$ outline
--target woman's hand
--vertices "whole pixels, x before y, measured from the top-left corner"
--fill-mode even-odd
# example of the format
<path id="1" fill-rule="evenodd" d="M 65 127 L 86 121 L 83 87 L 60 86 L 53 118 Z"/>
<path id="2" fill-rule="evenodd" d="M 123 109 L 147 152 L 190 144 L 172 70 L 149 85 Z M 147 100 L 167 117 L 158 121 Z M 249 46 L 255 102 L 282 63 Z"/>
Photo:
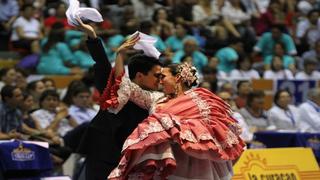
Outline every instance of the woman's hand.
<path id="1" fill-rule="evenodd" d="M 122 44 L 116 51 L 117 53 L 122 54 L 120 53 L 124 53 L 128 50 L 132 49 L 135 44 L 139 41 L 140 37 L 139 38 L 139 33 L 137 33 L 137 34 L 131 37 Z"/>
<path id="2" fill-rule="evenodd" d="M 93 27 L 87 24 L 84 24 L 80 18 L 76 18 L 76 19 L 79 24 L 77 27 L 82 31 L 87 34 L 90 38 L 94 39 L 97 38 L 96 32 L 95 31 Z"/>

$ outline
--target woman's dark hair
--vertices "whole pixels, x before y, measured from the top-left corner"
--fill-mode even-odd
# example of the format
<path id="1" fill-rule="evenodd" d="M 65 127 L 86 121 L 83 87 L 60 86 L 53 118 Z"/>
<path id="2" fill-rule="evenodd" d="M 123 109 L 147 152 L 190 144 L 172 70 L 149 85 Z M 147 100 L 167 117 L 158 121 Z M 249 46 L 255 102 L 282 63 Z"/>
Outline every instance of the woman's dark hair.
<path id="1" fill-rule="evenodd" d="M 179 64 L 170 64 L 166 66 L 166 67 L 170 69 L 170 73 L 171 72 L 173 76 L 175 76 L 180 73 L 179 70 Z M 194 80 L 189 86 L 187 82 L 184 82 L 184 85 L 189 88 L 193 87 L 194 86 L 198 85 L 197 81 L 199 79 Z M 191 70 L 191 72 L 192 72 L 195 77 L 197 72 L 196 70 L 195 70 Z"/>
<path id="2" fill-rule="evenodd" d="M 29 92 L 25 91 L 22 92 L 23 100 L 25 100 L 30 96 L 32 96 Z"/>
<path id="3" fill-rule="evenodd" d="M 291 92 L 287 89 L 282 89 L 280 90 L 279 90 L 275 93 L 274 98 L 274 105 L 275 103 L 278 107 L 279 106 L 278 101 L 280 97 L 281 93 L 286 92 L 288 93 L 291 98 L 292 96 Z"/>
<path id="4" fill-rule="evenodd" d="M 89 93 L 90 94 L 91 93 L 90 89 L 86 86 L 79 86 L 75 87 L 75 88 L 72 93 L 72 97 L 74 97 L 81 93 Z"/>
<path id="5" fill-rule="evenodd" d="M 45 90 L 41 95 L 39 99 L 39 103 L 41 107 L 41 103 L 46 99 L 44 98 L 50 97 L 48 96 L 54 97 L 60 100 L 59 95 L 55 90 Z"/>
<path id="6" fill-rule="evenodd" d="M 64 25 L 60 22 L 55 22 L 57 23 L 54 23 L 48 37 L 48 39 L 46 43 L 43 48 L 43 52 L 46 53 L 48 53 L 51 48 L 59 42 L 65 41 L 64 40 L 64 33 L 65 33 L 64 29 Z"/>

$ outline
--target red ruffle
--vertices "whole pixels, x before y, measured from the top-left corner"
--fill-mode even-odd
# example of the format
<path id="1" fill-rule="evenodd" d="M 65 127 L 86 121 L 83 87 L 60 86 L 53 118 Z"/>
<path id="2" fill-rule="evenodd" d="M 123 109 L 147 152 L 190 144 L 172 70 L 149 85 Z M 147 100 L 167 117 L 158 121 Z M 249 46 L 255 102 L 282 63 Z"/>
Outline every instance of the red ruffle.
<path id="1" fill-rule="evenodd" d="M 99 102 L 102 110 L 105 110 L 111 107 L 112 108 L 116 108 L 119 104 L 118 100 L 118 96 L 117 92 L 122 81 L 122 77 L 123 77 L 125 73 L 124 72 L 120 75 L 117 77 L 115 77 L 115 69 L 113 68 L 110 73 L 108 80 L 107 85 L 102 94 Z"/>

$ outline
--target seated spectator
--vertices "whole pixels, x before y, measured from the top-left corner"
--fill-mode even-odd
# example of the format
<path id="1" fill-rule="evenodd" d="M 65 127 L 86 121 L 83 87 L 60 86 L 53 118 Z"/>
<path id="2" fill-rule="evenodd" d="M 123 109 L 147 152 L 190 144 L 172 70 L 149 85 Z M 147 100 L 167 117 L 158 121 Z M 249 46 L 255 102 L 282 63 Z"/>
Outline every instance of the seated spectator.
<path id="1" fill-rule="evenodd" d="M 56 91 L 52 90 L 47 90 L 45 91 L 44 91 L 39 100 L 40 108 L 32 113 L 31 116 L 35 122 L 36 128 L 36 129 L 41 130 L 52 130 L 53 132 L 57 132 L 60 136 L 64 136 L 67 132 L 71 130 L 78 125 L 74 119 L 68 114 L 68 109 L 64 107 L 58 107 L 60 102 L 58 93 Z"/>
<path id="2" fill-rule="evenodd" d="M 184 46 L 183 50 L 180 50 L 175 53 L 172 59 L 172 62 L 175 63 L 180 63 L 183 57 L 186 56 L 191 56 L 193 60 L 193 64 L 197 69 L 200 73 L 202 69 L 202 68 L 207 65 L 208 61 L 207 57 L 201 52 L 198 49 L 198 45 L 196 40 L 192 38 L 193 39 L 186 39 L 184 42 Z"/>
<path id="3" fill-rule="evenodd" d="M 27 89 L 26 89 L 33 97 L 35 103 L 34 104 L 33 109 L 35 109 L 39 108 L 39 99 L 41 95 L 46 89 L 44 84 L 41 80 L 31 81 L 27 86 Z"/>
<path id="4" fill-rule="evenodd" d="M 236 106 L 240 109 L 241 108 L 245 107 L 247 104 L 247 98 L 250 93 L 252 90 L 252 86 L 250 81 L 239 81 L 237 84 L 237 95 L 235 99 Z"/>
<path id="5" fill-rule="evenodd" d="M 26 90 L 28 83 L 27 85 L 27 80 L 28 74 L 24 69 L 20 68 L 15 68 L 16 72 L 16 77 L 15 82 L 16 86 L 22 90 L 22 91 Z"/>
<path id="6" fill-rule="evenodd" d="M 77 123 L 79 125 L 86 122 L 90 122 L 97 113 L 97 111 L 92 108 L 91 102 L 90 97 L 91 99 L 91 93 L 89 89 L 87 87 L 83 86 L 78 87 L 73 91 L 72 98 L 72 102 L 73 102 L 69 109 L 69 114 Z"/>
<path id="7" fill-rule="evenodd" d="M 292 97 L 291 93 L 287 90 L 278 90 L 274 96 L 274 103 L 273 107 L 269 110 L 268 119 L 273 124 L 276 126 L 277 130 L 297 130 L 299 129 L 298 122 L 299 119 L 298 108 L 291 104 L 292 102 Z"/>
<path id="8" fill-rule="evenodd" d="M 64 43 L 64 36 L 65 32 L 63 28 L 63 24 L 59 23 L 56 23 L 52 28 L 49 35 L 48 39 L 44 39 L 42 42 L 43 46 L 39 64 L 38 63 L 37 69 L 38 73 L 43 74 L 54 74 L 65 75 L 72 74 L 82 75 L 83 71 L 78 67 L 73 67 L 71 68 L 67 66 L 74 66 L 74 58 L 72 53 L 70 49 L 66 43 Z"/>
<path id="9" fill-rule="evenodd" d="M 55 83 L 53 79 L 47 78 L 43 78 L 41 81 L 44 83 L 46 91 L 47 90 L 56 90 L 57 89 Z"/>
<path id="10" fill-rule="evenodd" d="M 166 9 L 162 7 L 162 8 L 157 9 L 154 13 L 152 19 L 155 24 L 155 32 L 161 39 L 165 40 L 172 35 L 173 35 L 174 27 L 173 23 L 168 20 L 168 13 Z"/>
<path id="11" fill-rule="evenodd" d="M 214 93 L 217 91 L 217 81 L 218 83 L 217 74 L 217 70 L 215 69 L 211 69 L 210 67 L 206 66 L 204 68 L 203 66 L 202 73 L 202 79 L 204 82 L 208 82 L 209 83 L 211 88 L 210 91 Z"/>
<path id="12" fill-rule="evenodd" d="M 230 105 L 232 110 L 233 110 L 232 117 L 236 119 L 238 122 L 238 123 L 242 129 L 242 132 L 240 136 L 245 142 L 249 142 L 252 141 L 253 137 L 253 133 L 251 132 L 249 127 L 244 119 L 240 113 L 236 111 L 237 109 L 237 108 L 234 101 L 233 100 L 230 93 L 223 91 L 222 91 L 217 94 L 222 100 L 223 100 Z"/>
<path id="13" fill-rule="evenodd" d="M 156 10 L 157 9 L 158 9 L 162 6 L 154 1 L 156 0 L 131 0 L 134 8 L 135 16 L 142 21 L 148 21 L 152 20 L 152 16 Z"/>
<path id="14" fill-rule="evenodd" d="M 0 3 L 0 37 L 1 41 L 0 46 L 0 50 L 8 50 L 8 45 L 10 37 L 11 27 L 13 23 L 19 14 L 19 5 L 17 1 L 18 0 L 1 0 Z"/>
<path id="15" fill-rule="evenodd" d="M 273 25 L 271 29 L 271 32 L 268 32 L 264 33 L 257 43 L 254 48 L 255 52 L 260 53 L 261 53 L 263 57 L 265 57 L 273 54 L 273 50 L 275 45 L 277 42 L 281 42 L 284 45 L 285 49 L 285 54 L 292 55 L 296 55 L 297 53 L 297 51 L 293 40 L 289 35 L 284 33 L 284 27 L 281 25 L 275 24 L 277 25 Z"/>
<path id="16" fill-rule="evenodd" d="M 237 62 L 236 69 L 234 69 L 230 72 L 230 76 L 228 77 L 235 79 L 247 79 L 245 78 L 252 79 L 260 79 L 260 75 L 259 74 L 256 70 L 252 69 L 252 66 L 250 58 L 248 56 L 242 57 L 244 56 L 240 56 L 239 60 Z"/>
<path id="17" fill-rule="evenodd" d="M 167 38 L 165 42 L 166 45 L 169 50 L 169 51 L 174 52 L 178 51 L 183 49 L 183 42 L 187 39 L 192 38 L 192 36 L 188 35 L 187 34 L 187 27 L 186 27 L 181 24 L 176 24 L 175 27 L 175 34 Z"/>
<path id="18" fill-rule="evenodd" d="M 32 16 L 34 16 L 34 8 L 33 6 L 29 4 L 24 4 L 21 9 L 22 13 L 22 16 L 18 17 L 15 21 L 12 26 L 13 29 L 11 37 L 11 40 L 13 48 L 25 49 L 26 50 L 31 53 L 38 53 L 40 52 L 39 41 L 42 37 L 41 28 L 40 22 Z"/>
<path id="19" fill-rule="evenodd" d="M 260 36 L 271 28 L 273 24 L 280 24 L 285 25 L 286 23 L 286 16 L 287 16 L 283 10 L 281 8 L 280 2 L 278 1 L 271 1 L 269 4 L 269 5 L 266 12 L 262 13 L 260 17 L 254 21 L 253 25 L 255 29 L 258 36 Z"/>
<path id="20" fill-rule="evenodd" d="M 69 83 L 68 87 L 61 92 L 61 97 L 63 97 L 62 101 L 64 105 L 69 107 L 70 106 L 72 105 L 73 94 L 76 89 L 80 87 L 86 87 L 86 86 L 83 81 L 79 80 L 74 80 Z"/>
<path id="21" fill-rule="evenodd" d="M 17 109 L 18 105 L 22 103 L 23 98 L 22 93 L 20 89 L 16 87 L 8 85 L 7 85 L 2 88 L 1 92 L 1 96 L 2 100 L 0 103 L 0 140 L 7 140 L 12 139 L 21 138 L 21 134 L 17 132 L 21 129 L 22 122 L 21 119 L 21 112 Z"/>
<path id="22" fill-rule="evenodd" d="M 239 57 L 239 53 L 242 53 L 243 51 L 243 44 L 240 39 L 237 39 L 233 38 L 232 40 L 231 38 L 230 44 L 229 46 L 221 49 L 216 52 L 215 57 L 217 57 L 219 62 L 218 66 L 218 70 L 222 71 L 226 73 L 230 73 L 236 66 L 236 62 L 238 61 Z"/>
<path id="23" fill-rule="evenodd" d="M 283 63 L 280 57 L 276 56 L 274 56 L 272 61 L 271 64 L 271 69 L 264 72 L 263 77 L 265 79 L 271 79 L 275 80 L 282 79 L 286 79 L 290 80 L 295 78 L 294 77 L 291 71 L 283 68 Z"/>
<path id="24" fill-rule="evenodd" d="M 253 14 L 249 14 L 243 5 L 241 1 L 242 0 L 230 0 L 225 2 L 223 7 L 221 11 L 222 15 L 225 20 L 225 21 L 229 21 L 232 26 L 234 26 L 237 32 L 239 32 L 240 36 L 236 36 L 236 37 L 245 39 L 247 41 L 243 45 L 246 52 L 251 52 L 253 46 L 256 42 L 256 36 L 253 28 L 250 24 L 251 18 Z M 230 27 L 229 30 L 230 32 Z"/>
<path id="25" fill-rule="evenodd" d="M 316 42 L 315 47 L 308 51 L 304 53 L 303 52 L 302 58 L 301 60 L 300 58 L 299 69 L 303 69 L 304 68 L 303 65 L 305 60 L 308 59 L 317 59 L 318 61 L 317 70 L 319 70 L 320 72 L 320 40 Z"/>
<path id="26" fill-rule="evenodd" d="M 1 90 L 3 86 L 8 85 L 15 85 L 16 81 L 16 72 L 14 68 L 2 68 L 4 69 L 0 69 L 0 90 Z"/>
<path id="27" fill-rule="evenodd" d="M 233 84 L 230 82 L 226 82 L 222 84 L 219 90 L 219 92 L 227 92 L 233 97 L 234 97 L 235 91 L 233 87 Z"/>
<path id="28" fill-rule="evenodd" d="M 49 31 L 53 25 L 54 24 L 58 22 L 63 24 L 65 29 L 70 29 L 72 26 L 69 25 L 67 19 L 65 12 L 66 14 L 66 5 L 65 3 L 60 1 L 61 2 L 57 2 L 55 7 L 54 8 L 55 11 L 54 14 L 44 20 L 44 25 L 46 29 L 46 34 L 50 33 L 49 32 Z"/>
<path id="29" fill-rule="evenodd" d="M 300 72 L 297 73 L 295 77 L 298 80 L 320 80 L 320 71 L 316 69 L 319 63 L 317 59 L 310 58 L 312 59 L 308 59 L 304 60 L 304 70 Z"/>
<path id="30" fill-rule="evenodd" d="M 284 68 L 287 69 L 288 69 L 294 72 L 296 71 L 295 60 L 293 57 L 285 54 L 284 44 L 280 43 L 282 42 L 277 42 L 274 46 L 274 50 L 273 54 L 265 57 L 264 60 L 265 69 L 269 70 L 271 65 L 272 59 L 276 56 L 278 56 L 282 60 Z"/>
<path id="31" fill-rule="evenodd" d="M 296 37 L 299 38 L 301 45 L 309 47 L 314 47 L 315 43 L 319 40 L 320 40 L 320 25 L 319 14 L 318 10 L 314 9 L 309 12 L 307 17 L 309 18 L 302 20 L 299 23 L 298 21 L 296 32 Z"/>
<path id="32" fill-rule="evenodd" d="M 219 62 L 218 58 L 214 57 L 212 57 L 208 59 L 210 60 L 209 61 L 207 66 L 212 69 L 215 69 L 217 72 L 217 78 L 220 79 L 227 79 L 228 77 L 227 73 L 223 72 L 225 71 L 218 70 L 218 66 Z"/>
<path id="33" fill-rule="evenodd" d="M 259 131 L 267 130 L 271 130 L 275 129 L 275 127 L 267 118 L 267 112 L 263 109 L 264 105 L 264 98 L 265 96 L 263 91 L 253 91 L 248 94 L 247 103 L 246 107 L 240 109 L 240 113 L 244 118 L 250 129 L 253 129 L 252 132 Z"/>
<path id="34" fill-rule="evenodd" d="M 315 88 L 308 91 L 308 100 L 300 105 L 299 108 L 299 126 L 302 132 L 308 132 L 319 133 L 320 131 L 320 88 Z"/>

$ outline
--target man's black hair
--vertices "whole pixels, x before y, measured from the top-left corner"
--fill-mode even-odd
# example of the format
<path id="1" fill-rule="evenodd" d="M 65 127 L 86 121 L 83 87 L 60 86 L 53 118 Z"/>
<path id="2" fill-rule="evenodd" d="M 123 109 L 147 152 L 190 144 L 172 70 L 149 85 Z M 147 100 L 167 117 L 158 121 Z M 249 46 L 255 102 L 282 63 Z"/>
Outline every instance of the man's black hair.
<path id="1" fill-rule="evenodd" d="M 129 70 L 129 77 L 131 80 L 135 78 L 136 74 L 139 72 L 145 75 L 147 75 L 150 70 L 155 66 L 157 65 L 162 66 L 161 62 L 158 59 L 141 54 L 139 54 L 132 56 L 129 60 L 128 68 Z"/>
<path id="2" fill-rule="evenodd" d="M 12 98 L 13 96 L 13 92 L 16 88 L 17 90 L 17 87 L 9 85 L 6 85 L 2 88 L 1 93 L 1 97 L 3 102 L 6 102 L 6 98 L 4 97 L 7 97 Z"/>

